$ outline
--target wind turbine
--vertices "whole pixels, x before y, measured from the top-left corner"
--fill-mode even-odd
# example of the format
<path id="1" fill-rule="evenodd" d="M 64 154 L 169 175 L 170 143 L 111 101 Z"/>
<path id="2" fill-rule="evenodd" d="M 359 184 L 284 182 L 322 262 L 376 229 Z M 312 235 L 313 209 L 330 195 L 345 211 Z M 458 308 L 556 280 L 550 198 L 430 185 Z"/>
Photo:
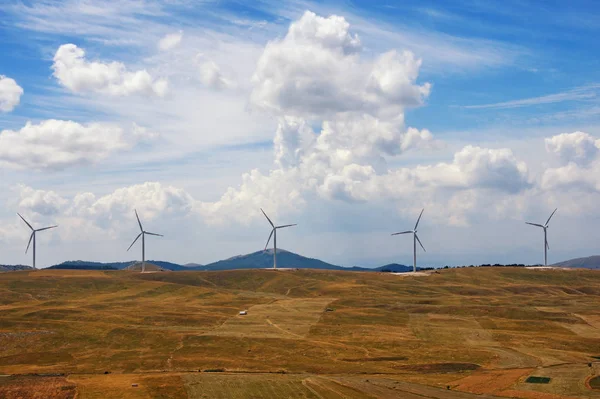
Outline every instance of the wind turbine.
<path id="1" fill-rule="evenodd" d="M 25 219 L 21 214 L 17 213 L 18 215 L 23 221 L 31 230 L 32 232 L 25 252 L 26 254 L 33 240 L 33 269 L 36 269 L 36 234 L 37 232 L 46 230 L 58 227 L 57 225 L 41 228 L 39 229 L 34 229 Z"/>
<path id="2" fill-rule="evenodd" d="M 544 232 L 544 266 L 547 266 L 547 250 L 549 250 L 549 245 L 547 239 L 547 231 L 548 225 L 551 219 L 557 210 L 557 207 L 552 213 L 545 224 L 546 225 L 536 224 L 537 223 L 524 222 L 527 224 L 542 228 Z"/>
<path id="3" fill-rule="evenodd" d="M 276 226 L 273 223 L 266 214 L 261 207 L 261 210 L 264 215 L 265 216 L 272 227 L 272 229 L 267 242 L 265 246 L 265 251 L 266 249 L 272 236 L 274 236 L 274 243 L 273 262 L 274 260 L 273 268 L 275 269 L 277 268 L 276 257 L 277 252 L 276 239 L 276 233 L 277 229 L 278 229 L 289 227 L 298 225 L 296 224 L 290 224 L 286 225 Z"/>
<path id="4" fill-rule="evenodd" d="M 417 232 L 417 228 L 422 215 L 424 211 L 424 209 L 423 209 L 420 214 L 413 230 L 406 231 L 395 233 L 392 234 L 392 236 L 411 233 L 413 234 L 413 272 L 416 272 L 416 252 L 417 248 L 416 245 L 417 241 L 425 252 L 427 252 L 426 251 L 419 238 L 418 237 Z"/>
<path id="5" fill-rule="evenodd" d="M 140 229 L 140 233 L 135 239 L 127 250 L 128 252 L 131 248 L 140 237 L 141 235 L 142 239 L 142 268 L 141 272 L 144 273 L 145 271 L 145 235 L 148 234 L 146 235 L 158 236 L 163 237 L 163 235 L 149 232 L 145 231 L 144 230 L 143 228 L 136 210 L 134 210 Z"/>

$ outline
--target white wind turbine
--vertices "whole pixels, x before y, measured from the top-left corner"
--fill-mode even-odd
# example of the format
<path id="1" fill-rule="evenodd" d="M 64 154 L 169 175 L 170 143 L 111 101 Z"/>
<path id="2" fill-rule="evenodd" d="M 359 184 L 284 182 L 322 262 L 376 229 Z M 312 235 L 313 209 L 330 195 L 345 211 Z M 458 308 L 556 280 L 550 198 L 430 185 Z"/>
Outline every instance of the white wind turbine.
<path id="1" fill-rule="evenodd" d="M 27 253 L 30 246 L 33 240 L 33 269 L 36 269 L 36 234 L 37 232 L 46 230 L 58 227 L 57 225 L 41 228 L 39 229 L 34 229 L 25 219 L 21 214 L 17 213 L 18 215 L 23 221 L 31 230 L 32 231 L 25 253 Z"/>
<path id="2" fill-rule="evenodd" d="M 266 214 L 261 207 L 261 211 L 267 219 L 270 224 L 272 227 L 272 229 L 267 242 L 265 246 L 265 250 L 266 250 L 272 236 L 274 236 L 274 246 L 273 259 L 274 263 L 273 264 L 273 268 L 276 269 L 277 267 L 276 259 L 277 249 L 276 235 L 277 229 L 278 229 L 289 227 L 298 225 L 296 224 L 290 224 L 286 225 L 276 226 L 273 223 Z"/>
<path id="3" fill-rule="evenodd" d="M 140 229 L 140 233 L 135 239 L 127 250 L 128 252 L 135 243 L 140 237 L 141 235 L 142 239 L 142 266 L 141 273 L 145 272 L 145 236 L 146 234 L 154 236 L 158 236 L 163 237 L 163 235 L 149 232 L 145 231 L 144 230 L 136 210 L 134 210 Z"/>
<path id="4" fill-rule="evenodd" d="M 420 220 L 423 213 L 424 209 L 423 209 L 420 214 L 413 230 L 406 231 L 395 233 L 392 234 L 392 236 L 411 233 L 413 234 L 413 272 L 416 272 L 416 252 L 417 248 L 416 245 L 417 241 L 425 252 L 427 252 L 426 251 L 419 238 L 418 237 L 417 232 L 417 228 Z"/>
<path id="5" fill-rule="evenodd" d="M 544 232 L 544 266 L 547 266 L 547 250 L 549 250 L 549 245 L 547 239 L 547 230 L 550 220 L 553 216 L 557 210 L 557 207 L 552 213 L 545 224 L 546 225 L 536 224 L 537 223 L 524 222 L 527 224 L 542 228 Z"/>

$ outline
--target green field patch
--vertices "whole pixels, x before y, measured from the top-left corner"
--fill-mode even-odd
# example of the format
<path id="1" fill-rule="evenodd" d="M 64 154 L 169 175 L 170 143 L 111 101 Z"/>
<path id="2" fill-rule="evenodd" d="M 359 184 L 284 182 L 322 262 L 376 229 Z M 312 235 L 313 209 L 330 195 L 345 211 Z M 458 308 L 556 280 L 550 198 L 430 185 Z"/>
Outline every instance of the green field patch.
<path id="1" fill-rule="evenodd" d="M 551 378 L 549 377 L 533 376 L 529 376 L 525 381 L 526 383 L 539 384 L 548 384 L 551 380 Z"/>
<path id="2" fill-rule="evenodd" d="M 591 389 L 596 389 L 596 390 L 600 389 L 600 376 L 595 376 L 588 380 L 588 384 Z"/>

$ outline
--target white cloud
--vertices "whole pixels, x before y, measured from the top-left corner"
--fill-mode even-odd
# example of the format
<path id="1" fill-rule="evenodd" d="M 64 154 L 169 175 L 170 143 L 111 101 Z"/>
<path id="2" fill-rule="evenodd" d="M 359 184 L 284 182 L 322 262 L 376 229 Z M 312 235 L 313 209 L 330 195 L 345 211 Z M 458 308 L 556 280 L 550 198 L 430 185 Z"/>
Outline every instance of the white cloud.
<path id="1" fill-rule="evenodd" d="M 393 51 L 383 54 L 374 62 L 360 59 L 360 40 L 349 32 L 349 25 L 343 17 L 335 16 L 324 18 L 307 11 L 299 21 L 292 23 L 285 38 L 269 42 L 260 58 L 253 78 L 254 88 L 251 97 L 252 104 L 259 109 L 276 113 L 304 117 L 318 116 L 325 117 L 341 112 L 365 112 L 391 115 L 402 113 L 402 107 L 420 105 L 429 93 L 430 87 L 429 83 L 419 86 L 415 83 L 421 63 L 408 51 L 401 53 Z"/>
<path id="2" fill-rule="evenodd" d="M 547 151 L 556 155 L 565 163 L 573 162 L 575 164 L 584 166 L 596 159 L 600 150 L 600 141 L 588 134 L 583 132 L 578 131 L 571 133 L 565 133 L 544 139 Z"/>
<path id="3" fill-rule="evenodd" d="M 21 169 L 50 169 L 57 170 L 77 165 L 92 164 L 104 159 L 115 152 L 132 147 L 139 138 L 128 134 L 121 128 L 115 125 L 99 123 L 92 123 L 84 125 L 71 121 L 64 121 L 51 119 L 35 124 L 29 122 L 18 131 L 4 130 L 0 133 L 0 165 L 7 167 Z"/>
<path id="4" fill-rule="evenodd" d="M 167 34 L 160 40 L 158 44 L 158 48 L 162 51 L 167 51 L 172 49 L 176 47 L 180 44 L 183 37 L 183 32 L 179 30 L 179 32 Z"/>
<path id="5" fill-rule="evenodd" d="M 9 112 L 13 110 L 20 102 L 20 98 L 24 92 L 22 88 L 17 84 L 15 80 L 4 75 L 0 75 L 0 112 Z"/>
<path id="6" fill-rule="evenodd" d="M 131 72 L 127 70 L 124 64 L 115 61 L 107 63 L 86 60 L 84 50 L 73 44 L 65 44 L 60 46 L 55 55 L 53 65 L 54 75 L 62 85 L 74 92 L 83 92 L 90 91 L 103 93 L 116 96 L 124 96 L 134 94 L 164 96 L 168 89 L 168 82 L 164 79 L 155 79 L 145 70 Z"/>
<path id="7" fill-rule="evenodd" d="M 200 80 L 202 84 L 209 88 L 214 89 L 222 89 L 235 87 L 235 83 L 224 76 L 220 68 L 215 62 L 211 61 L 207 61 L 202 63 L 199 67 L 200 76 Z"/>
<path id="8" fill-rule="evenodd" d="M 157 182 L 146 182 L 146 183 L 120 188 L 109 194 L 97 198 L 93 193 L 87 192 L 78 194 L 73 198 L 71 207 L 66 214 L 73 216 L 79 216 L 93 219 L 101 225 L 106 225 L 123 216 L 127 218 L 134 218 L 133 212 L 135 208 L 140 215 L 149 220 L 156 218 L 159 214 L 170 215 L 183 215 L 191 212 L 194 206 L 194 200 L 185 190 L 169 186 L 165 186 Z"/>
<path id="9" fill-rule="evenodd" d="M 44 216 L 50 216 L 58 214 L 62 210 L 63 210 L 68 201 L 63 198 L 54 191 L 36 190 L 30 187 L 24 185 L 20 185 L 17 187 L 20 199 L 18 203 L 19 212 L 27 214 L 29 216 L 31 213 Z"/>
<path id="10" fill-rule="evenodd" d="M 15 210 L 23 214 L 30 223 L 41 223 L 41 219 L 50 220 L 61 225 L 58 234 L 64 238 L 78 241 L 109 237 L 114 238 L 125 231 L 132 231 L 137 224 L 134 212 L 135 208 L 143 222 L 148 224 L 143 227 L 152 232 L 159 226 L 149 225 L 156 220 L 175 219 L 179 217 L 185 218 L 191 214 L 195 205 L 195 200 L 184 190 L 156 182 L 146 182 L 146 183 L 124 187 L 102 196 L 98 196 L 91 192 L 82 192 L 70 197 L 64 197 L 51 190 L 37 190 L 21 184 L 16 187 L 19 199 L 15 206 Z M 4 234 L 7 240 L 13 236 L 5 234 L 0 229 L 0 240 Z"/>
<path id="11" fill-rule="evenodd" d="M 548 191 L 555 190 L 582 191 L 583 193 L 596 192 L 600 192 L 600 140 L 587 133 L 578 131 L 571 133 L 564 133 L 545 139 L 546 148 L 548 152 L 558 157 L 562 163 L 561 167 L 545 169 L 541 179 L 541 188 Z"/>

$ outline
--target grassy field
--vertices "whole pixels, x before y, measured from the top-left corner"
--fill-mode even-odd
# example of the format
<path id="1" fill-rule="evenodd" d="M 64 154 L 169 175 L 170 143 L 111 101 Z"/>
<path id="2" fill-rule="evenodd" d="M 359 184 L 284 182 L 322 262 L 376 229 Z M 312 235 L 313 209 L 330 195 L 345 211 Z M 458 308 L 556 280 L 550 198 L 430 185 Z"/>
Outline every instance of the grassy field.
<path id="1" fill-rule="evenodd" d="M 303 270 L 292 271 L 248 270 L 216 272 L 155 272 L 51 270 L 0 273 L 0 375 L 1 398 L 36 397 L 79 398 L 146 398 L 173 397 L 206 398 L 284 397 L 297 398 L 411 397 L 468 398 L 481 394 L 518 398 L 600 397 L 600 391 L 592 390 L 585 381 L 600 373 L 600 365 L 594 357 L 600 354 L 600 272 L 581 270 L 528 270 L 520 268 L 469 268 L 440 270 L 427 276 L 398 276 L 393 274 Z M 551 377 L 549 384 L 526 384 L 527 376 Z M 238 315 L 247 308 L 248 316 Z"/>

